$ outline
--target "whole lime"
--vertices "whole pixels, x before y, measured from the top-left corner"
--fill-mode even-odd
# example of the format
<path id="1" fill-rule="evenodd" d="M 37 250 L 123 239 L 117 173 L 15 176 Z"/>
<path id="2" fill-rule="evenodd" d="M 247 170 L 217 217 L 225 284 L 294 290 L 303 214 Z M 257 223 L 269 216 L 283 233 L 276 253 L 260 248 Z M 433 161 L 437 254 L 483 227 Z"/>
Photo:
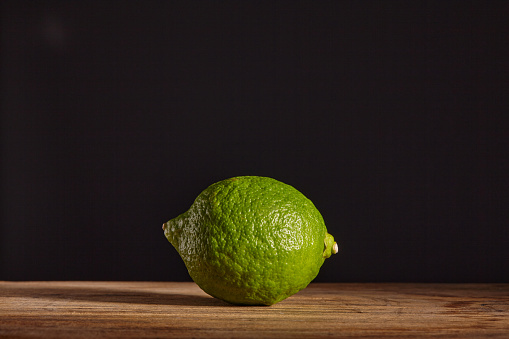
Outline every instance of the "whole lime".
<path id="1" fill-rule="evenodd" d="M 181 256 L 193 280 L 208 294 L 233 304 L 248 305 L 270 305 L 278 302 L 305 288 L 317 275 L 325 259 L 337 251 L 337 245 L 332 236 L 328 234 L 322 216 L 311 201 L 293 187 L 271 178 L 252 176 L 240 176 L 221 181 L 210 186 L 198 196 L 188 211 L 162 225 L 164 234 Z"/>

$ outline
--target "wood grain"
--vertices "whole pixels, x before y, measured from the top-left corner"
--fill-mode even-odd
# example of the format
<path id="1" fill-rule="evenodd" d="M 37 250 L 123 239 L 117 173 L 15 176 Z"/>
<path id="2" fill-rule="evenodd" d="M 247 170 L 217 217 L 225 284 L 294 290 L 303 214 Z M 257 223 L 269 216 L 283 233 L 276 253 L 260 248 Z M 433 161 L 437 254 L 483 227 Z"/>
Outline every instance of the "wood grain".
<path id="1" fill-rule="evenodd" d="M 233 306 L 208 296 L 193 283 L 159 282 L 0 282 L 0 336 L 18 338 L 108 338 L 161 338 L 166 337 L 189 338 L 312 338 L 345 337 L 385 338 L 402 337 L 482 338 L 487 337 L 509 338 L 509 284 L 313 284 L 297 294 L 275 305 L 266 307 Z"/>

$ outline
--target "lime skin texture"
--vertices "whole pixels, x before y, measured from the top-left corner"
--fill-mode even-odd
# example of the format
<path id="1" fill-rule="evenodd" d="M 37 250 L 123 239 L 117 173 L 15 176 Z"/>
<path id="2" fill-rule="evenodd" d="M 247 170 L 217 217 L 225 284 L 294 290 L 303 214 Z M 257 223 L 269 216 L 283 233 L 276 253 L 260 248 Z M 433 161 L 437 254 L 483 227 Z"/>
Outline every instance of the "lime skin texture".
<path id="1" fill-rule="evenodd" d="M 188 211 L 169 221 L 163 225 L 164 234 L 181 256 L 191 277 L 200 288 L 212 296 L 230 303 L 240 305 L 272 305 L 304 289 L 317 275 L 325 259 L 337 252 L 337 246 L 332 236 L 328 234 L 323 218 L 312 202 L 293 187 L 268 177 L 248 176 L 241 176 L 224 180 L 211 185 L 198 196 Z"/>

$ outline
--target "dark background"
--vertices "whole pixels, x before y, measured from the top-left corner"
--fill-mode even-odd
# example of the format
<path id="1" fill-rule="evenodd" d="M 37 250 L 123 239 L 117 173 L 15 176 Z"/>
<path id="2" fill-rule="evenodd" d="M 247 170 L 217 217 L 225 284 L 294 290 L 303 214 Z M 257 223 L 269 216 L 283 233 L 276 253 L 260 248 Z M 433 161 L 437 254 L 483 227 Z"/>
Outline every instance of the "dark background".
<path id="1" fill-rule="evenodd" d="M 341 253 L 326 261 L 316 281 L 509 282 L 508 175 L 508 130 L 504 120 L 508 110 L 509 5 L 507 1 L 437 1 L 233 2 L 109 1 L 1 1 L 1 179 L 0 280 L 190 280 L 179 256 L 163 236 L 161 224 L 185 211 L 201 191 L 214 182 L 237 175 L 270 176 L 297 188 L 312 200 L 324 216 L 328 229 L 340 243 Z"/>

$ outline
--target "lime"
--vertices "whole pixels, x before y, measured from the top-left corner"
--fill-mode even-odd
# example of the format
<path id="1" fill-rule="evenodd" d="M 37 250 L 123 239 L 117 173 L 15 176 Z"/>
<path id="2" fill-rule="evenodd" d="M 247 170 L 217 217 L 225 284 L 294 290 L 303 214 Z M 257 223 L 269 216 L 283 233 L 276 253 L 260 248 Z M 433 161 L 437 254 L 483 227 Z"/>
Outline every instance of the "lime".
<path id="1" fill-rule="evenodd" d="M 232 178 L 215 183 L 204 190 L 196 199 L 188 211 L 169 221 L 163 225 L 164 234 L 181 256 L 192 278 L 200 288 L 212 296 L 233 304 L 246 305 L 270 305 L 278 302 L 305 288 L 317 275 L 325 259 L 338 251 L 334 238 L 328 233 L 321 215 L 312 202 L 293 187 L 271 178 L 252 176 L 241 176 Z"/>

